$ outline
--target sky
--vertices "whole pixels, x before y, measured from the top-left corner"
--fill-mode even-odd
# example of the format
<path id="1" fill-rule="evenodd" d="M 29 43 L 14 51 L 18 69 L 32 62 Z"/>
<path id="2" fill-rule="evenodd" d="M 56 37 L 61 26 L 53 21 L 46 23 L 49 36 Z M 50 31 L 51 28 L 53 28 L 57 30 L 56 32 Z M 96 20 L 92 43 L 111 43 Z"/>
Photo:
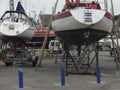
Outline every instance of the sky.
<path id="1" fill-rule="evenodd" d="M 47 14 L 51 14 L 52 12 L 52 8 L 55 4 L 56 0 L 20 0 L 22 3 L 23 6 L 28 14 L 30 14 L 30 12 L 34 12 L 37 13 L 37 16 L 40 12 L 41 11 Z M 0 16 L 7 10 L 9 9 L 9 0 L 0 0 Z M 59 0 L 58 4 L 57 11 L 61 11 L 62 7 L 63 7 L 65 2 L 63 1 L 65 0 Z M 19 0 L 15 0 L 14 0 L 15 7 L 16 7 L 17 3 Z"/>
<path id="2" fill-rule="evenodd" d="M 33 14 L 34 12 L 37 16 L 40 12 L 41 11 L 43 12 L 41 13 L 50 14 L 52 13 L 52 8 L 55 4 L 56 0 L 20 0 L 22 3 L 22 4 L 25 9 L 27 13 L 28 14 L 32 16 L 35 14 Z M 0 0 L 0 18 L 4 12 L 9 9 L 9 0 Z M 115 15 L 116 15 L 120 14 L 120 0 L 113 0 L 114 9 Z M 56 12 L 61 11 L 65 3 L 65 0 L 59 0 L 58 3 Z M 19 0 L 15 0 L 14 0 L 15 8 L 17 4 L 17 3 Z M 111 8 L 110 4 L 111 0 L 108 0 L 109 5 L 110 3 L 109 8 L 110 8 Z M 97 1 L 103 2 L 103 0 L 99 0 Z M 108 9 L 110 10 L 112 9 L 110 9 Z"/>

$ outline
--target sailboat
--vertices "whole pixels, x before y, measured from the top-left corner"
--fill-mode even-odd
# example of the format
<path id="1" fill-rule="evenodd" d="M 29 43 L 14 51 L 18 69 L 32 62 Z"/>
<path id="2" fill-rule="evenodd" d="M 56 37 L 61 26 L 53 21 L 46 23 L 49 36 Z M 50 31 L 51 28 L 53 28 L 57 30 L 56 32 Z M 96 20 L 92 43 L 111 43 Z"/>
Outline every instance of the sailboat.
<path id="1" fill-rule="evenodd" d="M 3 40 L 7 41 L 7 42 L 11 41 L 9 42 L 25 42 L 30 40 L 34 34 L 35 30 L 35 26 L 25 12 L 25 11 L 22 5 L 21 4 L 20 0 L 17 5 L 16 10 L 12 10 L 14 9 L 5 12 L 1 18 L 0 21 L 1 19 L 0 28 L 0 39 Z"/>
<path id="2" fill-rule="evenodd" d="M 32 38 L 29 42 L 27 42 L 26 46 L 33 47 L 33 46 L 36 47 L 41 47 L 43 43 L 45 37 L 48 30 L 48 28 L 47 27 L 43 27 L 42 25 L 42 27 L 38 25 L 37 27 L 36 25 L 36 30 Z M 52 31 L 51 30 L 48 36 L 47 45 L 46 43 L 46 47 L 47 49 L 50 41 L 55 39 L 56 36 L 54 32 Z"/>
<path id="3" fill-rule="evenodd" d="M 111 31 L 113 27 L 113 18 L 112 14 L 111 14 L 105 10 L 102 10 L 99 2 L 83 2 L 79 0 L 76 0 L 74 3 L 73 0 L 66 0 L 66 3 L 62 11 L 58 13 L 53 16 L 52 27 L 52 28 L 56 35 L 60 37 L 61 40 L 67 43 L 69 43 L 69 45 L 88 45 L 92 43 L 94 43 L 103 38 L 107 36 Z"/>

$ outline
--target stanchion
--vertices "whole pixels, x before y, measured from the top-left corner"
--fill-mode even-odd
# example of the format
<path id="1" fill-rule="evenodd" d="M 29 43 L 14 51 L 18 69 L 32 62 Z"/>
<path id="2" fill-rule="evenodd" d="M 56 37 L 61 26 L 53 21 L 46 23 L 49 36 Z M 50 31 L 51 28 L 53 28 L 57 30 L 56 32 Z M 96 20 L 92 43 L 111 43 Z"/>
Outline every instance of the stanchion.
<path id="1" fill-rule="evenodd" d="M 100 67 L 98 67 L 100 66 L 96 67 L 96 71 L 97 83 L 100 84 L 101 83 L 100 72 Z"/>
<path id="2" fill-rule="evenodd" d="M 61 86 L 65 86 L 65 73 L 64 68 L 61 68 Z"/>
<path id="3" fill-rule="evenodd" d="M 23 81 L 23 71 L 20 67 L 18 70 L 19 83 L 19 88 L 24 88 Z"/>

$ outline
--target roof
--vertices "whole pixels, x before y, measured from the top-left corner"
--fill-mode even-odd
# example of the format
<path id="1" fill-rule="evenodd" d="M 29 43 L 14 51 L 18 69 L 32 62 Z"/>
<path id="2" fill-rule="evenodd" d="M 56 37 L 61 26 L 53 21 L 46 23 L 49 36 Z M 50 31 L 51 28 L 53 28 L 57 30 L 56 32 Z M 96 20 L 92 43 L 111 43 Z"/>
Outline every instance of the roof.
<path id="1" fill-rule="evenodd" d="M 51 16 L 51 14 L 43 14 L 45 15 L 40 15 L 40 18 L 42 22 L 43 27 L 44 26 L 48 26 Z"/>

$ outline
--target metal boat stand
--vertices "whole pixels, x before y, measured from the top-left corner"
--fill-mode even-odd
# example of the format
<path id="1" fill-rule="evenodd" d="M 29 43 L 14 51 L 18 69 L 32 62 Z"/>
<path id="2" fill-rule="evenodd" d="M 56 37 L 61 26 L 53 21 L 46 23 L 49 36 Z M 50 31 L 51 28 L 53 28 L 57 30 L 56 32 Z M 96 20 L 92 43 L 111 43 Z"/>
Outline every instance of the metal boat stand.
<path id="1" fill-rule="evenodd" d="M 68 74 L 73 74 L 88 75 L 95 75 L 96 73 L 96 71 L 92 72 L 88 72 L 88 71 L 90 68 L 92 64 L 95 65 L 95 69 L 93 70 L 96 70 L 96 67 L 99 66 L 98 50 L 98 46 L 94 45 L 86 46 L 81 50 L 81 52 L 80 56 L 74 55 L 72 54 L 74 54 L 79 51 L 74 50 L 74 46 L 75 47 L 73 44 L 73 49 L 72 51 L 70 47 L 72 47 L 67 43 L 66 42 L 65 51 L 63 55 L 63 58 L 61 58 L 65 60 L 62 60 L 66 62 L 65 63 L 66 76 L 68 76 Z M 92 63 L 96 60 L 96 64 L 94 64 Z"/>

